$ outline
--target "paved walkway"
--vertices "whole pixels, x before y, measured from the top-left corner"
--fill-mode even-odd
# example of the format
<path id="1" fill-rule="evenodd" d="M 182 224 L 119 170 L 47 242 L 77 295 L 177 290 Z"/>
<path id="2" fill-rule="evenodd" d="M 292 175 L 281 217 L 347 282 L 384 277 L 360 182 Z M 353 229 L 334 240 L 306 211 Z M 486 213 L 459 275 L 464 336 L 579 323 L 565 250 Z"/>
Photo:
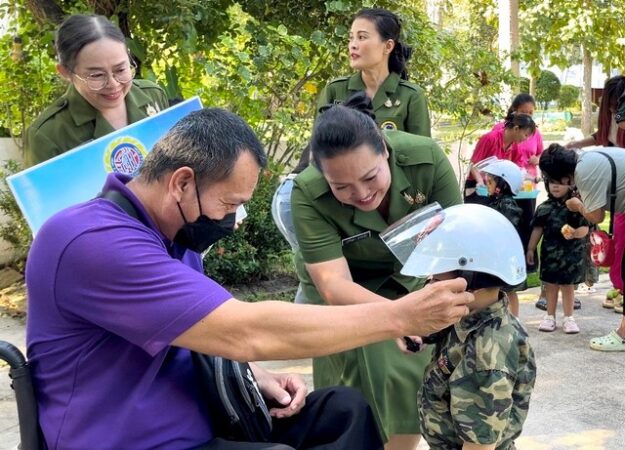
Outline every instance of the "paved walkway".
<path id="1" fill-rule="evenodd" d="M 576 318 L 582 332 L 577 335 L 566 335 L 559 329 L 552 333 L 537 332 L 538 323 L 544 313 L 533 306 L 537 293 L 537 288 L 531 289 L 521 294 L 521 318 L 528 328 L 537 359 L 538 373 L 536 384 L 523 434 L 517 441 L 517 449 L 522 450 L 620 450 L 625 448 L 625 385 L 622 381 L 625 365 L 625 353 L 607 354 L 590 350 L 588 344 L 589 338 L 605 334 L 619 324 L 621 316 L 601 307 L 601 301 L 610 285 L 604 273 L 595 294 L 580 296 L 583 310 L 576 312 Z M 0 449 L 13 449 L 19 440 L 16 414 L 11 392 L 8 387 L 7 368 L 0 368 Z M 12 319 L 0 318 L 0 339 L 12 341 L 23 347 L 24 334 L 22 324 Z M 300 372 L 311 384 L 311 371 L 310 360 L 263 363 L 274 370 Z M 561 320 L 562 312 L 559 308 L 557 319 Z M 429 448 L 423 443 L 418 450 Z"/>

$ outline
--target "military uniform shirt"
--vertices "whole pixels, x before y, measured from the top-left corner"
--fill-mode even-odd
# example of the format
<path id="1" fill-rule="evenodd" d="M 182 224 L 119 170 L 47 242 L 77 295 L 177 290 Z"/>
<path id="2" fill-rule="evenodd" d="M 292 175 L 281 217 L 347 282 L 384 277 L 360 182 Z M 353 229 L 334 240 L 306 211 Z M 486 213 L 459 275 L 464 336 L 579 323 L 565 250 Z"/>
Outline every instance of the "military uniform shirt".
<path id="1" fill-rule="evenodd" d="M 72 84 L 65 94 L 58 99 L 41 114 L 28 129 L 26 137 L 24 158 L 27 167 L 40 163 L 94 139 L 107 135 L 115 130 L 96 108 L 84 99 Z M 131 88 L 125 98 L 129 125 L 168 107 L 167 97 L 164 92 L 158 85 L 146 80 L 133 80 Z"/>
<path id="2" fill-rule="evenodd" d="M 391 177 L 389 215 L 387 221 L 376 211 L 365 212 L 337 201 L 324 177 L 314 166 L 310 166 L 296 177 L 292 195 L 292 215 L 300 248 L 296 255 L 296 266 L 307 303 L 324 304 L 303 263 L 315 263 L 345 257 L 354 282 L 388 299 L 394 299 L 419 288 L 424 280 L 400 275 L 401 265 L 378 236 L 389 224 L 436 200 L 444 207 L 462 203 L 457 180 L 448 159 L 432 139 L 399 131 L 383 131 L 389 154 L 389 162 Z M 316 388 L 343 385 L 359 390 L 372 408 L 380 433 L 384 440 L 395 434 L 412 434 L 420 432 L 416 399 L 426 365 L 431 353 L 427 351 L 408 357 L 399 350 L 394 340 L 388 340 L 339 353 L 313 359 L 313 381 Z"/>
<path id="3" fill-rule="evenodd" d="M 401 265 L 377 235 L 388 226 L 413 211 L 435 201 L 445 207 L 461 203 L 461 198 L 456 176 L 446 156 L 432 139 L 399 131 L 385 131 L 384 136 L 388 147 L 391 176 L 389 221 L 385 221 L 378 211 L 365 212 L 337 201 L 324 177 L 316 167 L 310 166 L 296 177 L 291 199 L 293 220 L 300 249 L 296 256 L 299 276 L 306 298 L 315 303 L 323 303 L 303 264 L 321 262 L 346 257 L 354 281 L 374 292 L 391 277 L 411 291 L 416 287 L 415 278 L 400 275 Z"/>
<path id="4" fill-rule="evenodd" d="M 497 443 L 496 450 L 515 449 L 514 441 L 521 433 L 528 411 L 530 398 L 536 377 L 536 366 L 533 351 L 528 341 L 527 332 L 518 320 L 508 311 L 507 298 L 503 295 L 500 300 L 487 307 L 468 316 L 452 327 L 444 339 L 436 347 L 431 362 L 427 367 L 418 400 L 420 417 L 423 435 L 431 448 L 439 450 L 461 449 L 464 442 L 486 445 Z"/>
<path id="5" fill-rule="evenodd" d="M 429 113 L 424 90 L 420 87 L 401 78 L 397 73 L 391 72 L 384 82 L 379 88 L 372 100 L 376 123 L 383 129 L 405 131 L 412 134 L 430 137 L 431 131 Z M 317 105 L 318 109 L 328 104 L 341 103 L 357 92 L 367 90 L 359 72 L 349 77 L 344 77 L 331 81 L 324 89 L 320 95 Z"/>

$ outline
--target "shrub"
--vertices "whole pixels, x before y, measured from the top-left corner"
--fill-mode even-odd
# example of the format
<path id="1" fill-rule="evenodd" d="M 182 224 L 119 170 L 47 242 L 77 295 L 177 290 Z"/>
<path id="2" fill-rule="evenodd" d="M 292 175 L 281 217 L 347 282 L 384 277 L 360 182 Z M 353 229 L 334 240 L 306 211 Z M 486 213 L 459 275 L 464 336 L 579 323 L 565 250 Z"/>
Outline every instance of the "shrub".
<path id="1" fill-rule="evenodd" d="M 560 93 L 558 99 L 558 103 L 560 108 L 572 108 L 578 103 L 580 95 L 580 88 L 570 85 L 563 85 L 560 90 Z"/>
<path id="2" fill-rule="evenodd" d="M 551 71 L 545 70 L 541 72 L 536 85 L 536 100 L 543 105 L 543 109 L 547 109 L 549 102 L 553 101 L 559 98 L 559 95 L 561 84 L 557 76 Z"/>
<path id="3" fill-rule="evenodd" d="M 12 246 L 13 256 L 11 266 L 22 273 L 25 265 L 25 260 L 32 241 L 32 233 L 23 216 L 14 197 L 11 192 L 6 181 L 7 177 L 15 173 L 19 172 L 22 168 L 20 164 L 14 160 L 6 160 L 0 170 L 0 178 L 1 182 L 0 191 L 0 211 L 5 215 L 7 219 L 6 223 L 0 225 L 0 237 Z"/>
<path id="4" fill-rule="evenodd" d="M 275 166 L 265 170 L 259 178 L 258 186 L 252 198 L 246 205 L 248 215 L 241 226 L 230 236 L 216 243 L 204 256 L 204 267 L 207 274 L 219 283 L 231 285 L 239 285 L 264 279 L 274 272 L 284 271 L 292 265 L 291 251 L 290 247 L 278 230 L 271 217 L 271 202 L 274 193 L 279 184 L 279 175 L 281 171 Z"/>

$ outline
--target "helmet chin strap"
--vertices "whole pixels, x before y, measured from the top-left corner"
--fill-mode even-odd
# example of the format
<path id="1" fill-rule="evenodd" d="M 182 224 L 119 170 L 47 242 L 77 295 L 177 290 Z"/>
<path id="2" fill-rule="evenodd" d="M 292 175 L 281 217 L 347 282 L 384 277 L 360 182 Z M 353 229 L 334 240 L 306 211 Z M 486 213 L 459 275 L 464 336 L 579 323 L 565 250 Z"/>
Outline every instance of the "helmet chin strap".
<path id="1" fill-rule="evenodd" d="M 458 272 L 458 276 L 464 278 L 467 282 L 467 286 L 466 290 L 470 292 L 476 291 L 480 289 L 499 287 L 504 287 L 508 285 L 497 277 L 489 274 L 479 272 L 459 270 Z"/>

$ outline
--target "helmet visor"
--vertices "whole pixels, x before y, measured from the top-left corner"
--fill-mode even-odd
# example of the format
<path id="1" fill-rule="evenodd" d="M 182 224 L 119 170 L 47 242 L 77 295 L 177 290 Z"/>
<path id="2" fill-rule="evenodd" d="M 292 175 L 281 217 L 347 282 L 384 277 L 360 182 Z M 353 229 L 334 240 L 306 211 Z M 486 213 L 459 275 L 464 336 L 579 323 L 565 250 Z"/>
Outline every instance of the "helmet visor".
<path id="1" fill-rule="evenodd" d="M 405 265 L 416 246 L 443 222 L 445 214 L 440 204 L 434 202 L 404 217 L 390 226 L 379 235 L 382 240 L 401 263 Z"/>

